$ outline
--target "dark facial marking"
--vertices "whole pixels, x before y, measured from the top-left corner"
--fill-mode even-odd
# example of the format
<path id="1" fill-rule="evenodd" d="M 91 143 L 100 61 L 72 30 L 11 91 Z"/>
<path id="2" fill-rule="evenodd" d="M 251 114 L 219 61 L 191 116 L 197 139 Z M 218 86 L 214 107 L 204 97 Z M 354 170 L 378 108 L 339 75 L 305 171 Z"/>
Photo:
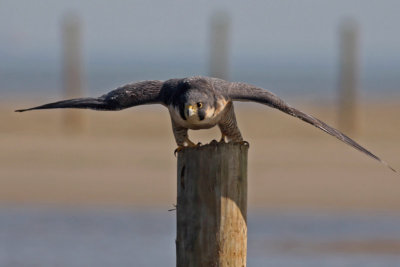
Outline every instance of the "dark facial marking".
<path id="1" fill-rule="evenodd" d="M 200 121 L 204 120 L 204 119 L 206 115 L 205 110 L 203 109 L 198 109 L 198 116 Z"/>
<path id="2" fill-rule="evenodd" d="M 179 111 L 180 115 L 183 120 L 186 120 L 185 113 L 184 115 L 185 104 L 183 103 L 179 105 Z"/>

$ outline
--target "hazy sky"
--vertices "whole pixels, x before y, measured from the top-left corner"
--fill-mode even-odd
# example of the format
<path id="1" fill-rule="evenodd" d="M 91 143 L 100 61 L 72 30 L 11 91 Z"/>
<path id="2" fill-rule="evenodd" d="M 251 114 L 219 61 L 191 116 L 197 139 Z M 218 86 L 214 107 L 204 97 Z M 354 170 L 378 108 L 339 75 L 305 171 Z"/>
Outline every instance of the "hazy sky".
<path id="1" fill-rule="evenodd" d="M 266 86 L 271 85 L 292 90 L 300 88 L 334 88 L 337 75 L 338 49 L 338 30 L 341 20 L 352 17 L 361 27 L 361 63 L 364 77 L 369 78 L 364 84 L 373 88 L 381 87 L 383 81 L 387 82 L 387 89 L 399 88 L 400 53 L 400 0 L 303 0 L 299 1 L 279 0 L 269 1 L 265 0 L 245 1 L 236 0 L 216 1 L 188 1 L 170 0 L 148 1 L 99 0 L 95 1 L 81 0 L 56 1 L 52 0 L 0 0 L 0 88 L 28 88 L 35 89 L 60 87 L 59 75 L 61 66 L 61 21 L 65 15 L 72 12 L 78 15 L 82 21 L 84 57 L 90 88 L 107 88 L 123 82 L 139 79 L 163 79 L 199 74 L 207 74 L 209 50 L 210 17 L 218 11 L 225 11 L 231 18 L 231 67 L 233 79 L 259 83 Z M 13 72 L 25 70 L 24 79 Z M 376 68 L 383 74 L 374 78 Z M 94 75 L 95 68 L 100 69 L 101 74 Z M 296 76 L 301 70 L 305 73 Z M 292 77 L 288 74 L 292 68 Z M 321 69 L 319 75 L 314 74 Z"/>
<path id="2" fill-rule="evenodd" d="M 60 46 L 60 21 L 65 13 L 74 12 L 81 16 L 84 28 L 84 45 L 87 56 L 91 58 L 128 58 L 140 55 L 147 57 L 153 55 L 157 57 L 184 56 L 203 57 L 207 54 L 209 19 L 215 11 L 224 10 L 232 17 L 232 54 L 237 57 L 249 57 L 256 56 L 276 58 L 328 58 L 335 55 L 337 48 L 337 29 L 341 19 L 347 17 L 354 17 L 362 27 L 363 53 L 372 57 L 396 59 L 400 59 L 400 1 L 342 0 L 329 1 L 315 0 L 289 1 L 267 1 L 263 0 L 251 1 L 183 1 L 173 0 L 151 1 L 110 1 L 70 0 L 66 1 L 42 0 L 0 0 L 0 57 L 21 60 L 39 55 L 51 58 L 58 57 Z"/>

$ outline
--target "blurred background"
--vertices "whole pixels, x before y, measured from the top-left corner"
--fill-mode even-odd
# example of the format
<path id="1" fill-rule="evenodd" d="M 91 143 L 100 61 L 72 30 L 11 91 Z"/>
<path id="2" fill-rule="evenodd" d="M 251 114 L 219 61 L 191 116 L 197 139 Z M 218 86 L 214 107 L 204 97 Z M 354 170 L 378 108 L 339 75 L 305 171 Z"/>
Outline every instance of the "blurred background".
<path id="1" fill-rule="evenodd" d="M 173 154 L 175 145 L 167 110 L 161 106 L 143 106 L 117 112 L 54 110 L 16 114 L 14 110 L 74 96 L 98 96 L 128 82 L 150 79 L 159 80 L 197 75 L 205 75 L 254 84 L 274 92 L 296 107 L 338 128 L 390 163 L 396 169 L 400 170 L 400 37 L 398 33 L 400 2 L 395 0 L 333 1 L 205 1 L 187 2 L 175 0 L 165 1 L 55 1 L 1 0 L 0 8 L 0 266 L 175 266 L 175 211 L 168 211 L 176 201 L 176 159 Z M 400 266 L 400 176 L 362 154 L 303 122 L 260 104 L 236 104 L 238 123 L 246 140 L 250 142 L 249 159 L 248 266 Z M 217 129 L 189 133 L 194 141 L 206 143 L 220 136 Z"/>

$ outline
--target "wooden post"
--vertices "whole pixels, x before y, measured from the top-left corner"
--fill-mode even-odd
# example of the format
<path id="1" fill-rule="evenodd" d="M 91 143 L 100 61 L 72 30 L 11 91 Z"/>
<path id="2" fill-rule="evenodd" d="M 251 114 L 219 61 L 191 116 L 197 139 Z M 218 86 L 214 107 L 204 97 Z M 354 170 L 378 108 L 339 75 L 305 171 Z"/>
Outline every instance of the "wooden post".
<path id="1" fill-rule="evenodd" d="M 227 80 L 229 79 L 229 54 L 230 42 L 229 38 L 230 26 L 230 17 L 224 12 L 218 12 L 212 16 L 211 21 L 210 46 L 210 76 Z"/>
<path id="2" fill-rule="evenodd" d="M 82 56 L 81 33 L 81 23 L 78 16 L 74 14 L 69 14 L 64 17 L 62 24 L 63 63 L 63 84 L 64 96 L 67 98 L 76 98 L 82 96 L 82 84 L 83 80 L 82 69 Z M 65 123 L 67 132 L 77 132 L 82 131 L 84 124 L 83 116 L 81 111 L 73 110 L 67 110 L 65 113 Z"/>
<path id="3" fill-rule="evenodd" d="M 357 93 L 359 85 L 359 32 L 357 23 L 350 19 L 343 21 L 340 27 L 340 62 L 339 85 L 339 128 L 348 133 L 357 134 Z"/>
<path id="4" fill-rule="evenodd" d="M 218 143 L 214 141 L 208 145 L 192 148 L 186 148 L 178 153 L 177 206 L 177 236 L 176 241 L 177 267 L 204 266 L 228 266 L 232 267 L 241 266 L 246 266 L 247 235 L 247 159 L 248 145 L 236 143 Z"/>

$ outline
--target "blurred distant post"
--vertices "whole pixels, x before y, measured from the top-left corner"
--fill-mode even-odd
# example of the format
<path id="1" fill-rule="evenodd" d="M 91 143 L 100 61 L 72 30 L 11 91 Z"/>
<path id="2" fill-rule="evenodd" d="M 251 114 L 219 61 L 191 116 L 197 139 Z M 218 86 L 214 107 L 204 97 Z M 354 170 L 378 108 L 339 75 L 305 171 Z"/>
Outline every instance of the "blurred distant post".
<path id="1" fill-rule="evenodd" d="M 229 16 L 224 12 L 218 12 L 213 15 L 211 19 L 210 48 L 210 76 L 219 78 L 224 79 L 229 79 L 229 65 L 230 33 L 230 28 L 231 20 Z"/>
<path id="2" fill-rule="evenodd" d="M 339 82 L 339 128 L 345 132 L 355 134 L 357 131 L 357 96 L 359 84 L 359 27 L 355 20 L 347 19 L 340 24 L 340 59 Z"/>
<path id="3" fill-rule="evenodd" d="M 81 28 L 81 22 L 79 18 L 76 14 L 67 14 L 62 21 L 62 49 L 63 53 L 62 57 L 63 63 L 62 73 L 64 94 L 65 98 L 76 98 L 82 96 L 82 85 L 83 81 L 82 68 L 82 51 Z M 68 131 L 78 132 L 83 130 L 84 124 L 84 120 L 82 112 L 74 110 L 67 110 L 65 113 L 65 124 Z"/>

